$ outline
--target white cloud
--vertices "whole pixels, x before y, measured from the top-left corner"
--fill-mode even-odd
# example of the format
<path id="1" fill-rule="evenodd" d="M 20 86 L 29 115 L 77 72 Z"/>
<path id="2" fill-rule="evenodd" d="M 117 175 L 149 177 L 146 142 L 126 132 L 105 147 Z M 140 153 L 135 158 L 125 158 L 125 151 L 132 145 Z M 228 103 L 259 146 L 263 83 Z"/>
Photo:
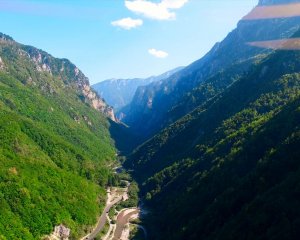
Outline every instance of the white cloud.
<path id="1" fill-rule="evenodd" d="M 114 26 L 120 27 L 124 29 L 129 30 L 133 28 L 139 27 L 139 26 L 143 25 L 143 20 L 139 19 L 134 19 L 127 17 L 129 18 L 125 18 L 115 21 L 114 21 L 110 23 Z"/>
<path id="2" fill-rule="evenodd" d="M 184 6 L 188 1 L 189 0 L 162 0 L 161 5 L 162 5 L 167 8 L 172 9 L 178 9 Z"/>
<path id="3" fill-rule="evenodd" d="M 161 2 L 157 3 L 152 2 L 148 0 L 125 0 L 125 6 L 130 10 L 136 13 L 144 15 L 146 17 L 158 20 L 173 20 L 177 17 L 175 13 L 170 10 L 174 9 L 178 9 L 184 6 L 188 1 L 189 0 L 161 0 Z"/>
<path id="4" fill-rule="evenodd" d="M 157 50 L 153 48 L 151 49 L 150 50 L 149 48 L 148 53 L 158 58 L 164 58 L 168 57 L 169 54 L 167 52 L 159 50 Z"/>

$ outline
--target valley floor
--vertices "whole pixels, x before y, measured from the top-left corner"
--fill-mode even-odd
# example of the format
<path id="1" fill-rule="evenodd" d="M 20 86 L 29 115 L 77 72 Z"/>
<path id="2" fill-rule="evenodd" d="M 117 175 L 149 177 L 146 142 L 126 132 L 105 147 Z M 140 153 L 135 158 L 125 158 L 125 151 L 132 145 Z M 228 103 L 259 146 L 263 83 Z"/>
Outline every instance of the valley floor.
<path id="1" fill-rule="evenodd" d="M 128 187 L 130 186 L 130 182 L 123 180 L 127 183 L 127 187 L 123 188 L 117 187 L 112 187 L 107 189 L 107 198 L 106 205 L 99 219 L 97 224 L 91 232 L 80 240 L 89 240 L 98 239 L 100 234 L 105 230 L 105 225 L 108 221 L 109 227 L 107 231 L 104 236 L 100 237 L 100 239 L 105 240 L 130 240 L 130 221 L 134 220 L 139 218 L 140 213 L 140 209 L 137 207 L 128 208 L 124 208 L 119 211 L 117 211 L 117 215 L 113 217 L 109 216 L 109 213 L 111 209 L 121 202 L 128 200 L 129 196 L 128 195 Z M 140 228 L 144 229 L 142 226 L 136 225 Z M 146 232 L 145 230 L 142 231 Z"/>

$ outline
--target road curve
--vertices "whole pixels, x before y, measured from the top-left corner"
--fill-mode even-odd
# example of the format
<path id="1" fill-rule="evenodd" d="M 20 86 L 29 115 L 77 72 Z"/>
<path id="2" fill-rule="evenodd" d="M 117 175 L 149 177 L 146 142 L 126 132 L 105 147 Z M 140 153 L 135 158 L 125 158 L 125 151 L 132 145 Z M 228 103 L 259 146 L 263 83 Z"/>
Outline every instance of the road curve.
<path id="1" fill-rule="evenodd" d="M 121 236 L 126 224 L 130 222 L 129 221 L 132 217 L 133 216 L 139 213 L 139 210 L 137 209 L 127 214 L 125 214 L 125 211 L 122 212 L 118 215 L 116 225 L 116 229 L 114 233 L 114 236 L 112 240 L 120 240 Z"/>
<path id="2" fill-rule="evenodd" d="M 116 204 L 117 203 L 122 200 L 122 196 L 112 202 L 107 205 L 106 206 L 101 215 L 97 224 L 97 225 L 90 234 L 89 234 L 85 237 L 81 239 L 83 240 L 92 240 L 100 233 L 103 228 L 107 220 L 107 214 L 112 206 Z"/>

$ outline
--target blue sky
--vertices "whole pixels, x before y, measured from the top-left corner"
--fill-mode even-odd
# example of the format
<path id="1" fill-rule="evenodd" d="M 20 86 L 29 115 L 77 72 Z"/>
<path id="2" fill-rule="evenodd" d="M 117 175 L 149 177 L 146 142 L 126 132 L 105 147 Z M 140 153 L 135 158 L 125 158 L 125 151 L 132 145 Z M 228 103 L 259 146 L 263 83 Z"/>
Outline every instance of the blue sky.
<path id="1" fill-rule="evenodd" d="M 258 0 L 0 0 L 0 31 L 11 36 L 17 41 L 43 49 L 56 57 L 67 58 L 77 65 L 89 78 L 92 84 L 110 78 L 122 78 L 145 77 L 159 74 L 176 67 L 188 65 L 202 56 L 218 41 L 222 40 L 230 31 L 234 29 L 238 21 L 257 4 Z"/>

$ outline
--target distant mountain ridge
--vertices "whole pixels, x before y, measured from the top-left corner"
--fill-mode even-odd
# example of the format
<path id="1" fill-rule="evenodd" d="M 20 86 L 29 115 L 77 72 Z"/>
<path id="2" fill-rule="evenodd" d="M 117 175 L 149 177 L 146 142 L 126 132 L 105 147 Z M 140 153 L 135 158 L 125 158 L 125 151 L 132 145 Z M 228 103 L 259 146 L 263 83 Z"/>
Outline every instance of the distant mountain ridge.
<path id="1" fill-rule="evenodd" d="M 300 35 L 300 17 L 278 18 L 240 21 L 236 29 L 229 34 L 221 43 L 217 43 L 206 56 L 171 77 L 158 84 L 153 83 L 145 87 L 133 100 L 125 121 L 137 132 L 149 134 L 147 139 L 128 156 L 124 165 L 133 172 L 135 178 L 140 183 L 143 202 L 150 210 L 145 222 L 150 239 L 163 240 L 169 239 L 176 240 L 188 239 L 225 240 L 239 239 L 282 240 L 299 239 L 300 230 L 300 164 L 299 160 L 300 132 L 300 48 L 286 50 L 250 47 L 248 42 L 281 39 L 292 39 Z M 298 2 L 299 1 L 260 1 L 258 6 L 265 5 Z"/>
<path id="2" fill-rule="evenodd" d="M 126 163 L 129 168 L 133 169 L 142 186 L 141 190 L 147 205 L 151 207 L 150 228 L 151 239 L 207 239 L 211 240 L 236 239 L 274 239 L 289 240 L 298 238 L 300 214 L 293 211 L 300 206 L 299 198 L 291 197 L 299 195 L 300 166 L 299 162 L 300 126 L 300 69 L 299 65 L 300 55 L 299 51 L 285 51 L 271 54 L 265 59 L 254 65 L 251 71 L 243 76 L 222 93 L 166 128 L 135 150 Z M 285 222 L 285 216 L 289 216 L 289 220 Z"/>
<path id="3" fill-rule="evenodd" d="M 179 71 L 184 67 L 179 67 L 174 69 L 157 76 L 152 76 L 148 78 L 121 79 L 109 79 L 92 85 L 92 88 L 97 92 L 99 96 L 103 97 L 109 105 L 113 106 L 116 111 L 120 110 L 123 107 L 130 103 L 138 87 L 141 86 L 147 85 L 153 82 L 159 81 L 167 78 L 178 71 Z"/>
<path id="4" fill-rule="evenodd" d="M 294 34 L 299 28 L 300 24 L 300 17 L 294 17 L 292 18 L 250 20 L 241 20 L 236 27 L 223 41 L 216 43 L 212 49 L 202 58 L 196 61 L 170 77 L 160 82 L 153 83 L 138 90 L 129 106 L 124 110 L 125 116 L 123 120 L 127 125 L 131 126 L 135 132 L 143 135 L 144 139 L 152 136 L 160 130 L 172 123 L 192 110 L 196 107 L 223 90 L 235 81 L 234 74 L 230 74 L 231 78 L 224 78 L 226 81 L 218 81 L 216 75 L 226 75 L 229 69 L 235 72 L 237 76 L 244 72 L 247 72 L 252 64 L 272 51 L 271 49 L 257 48 L 246 43 L 257 41 L 264 41 L 277 39 L 288 38 Z M 290 1 L 281 1 L 260 1 L 260 5 L 284 3 L 290 3 Z"/>

